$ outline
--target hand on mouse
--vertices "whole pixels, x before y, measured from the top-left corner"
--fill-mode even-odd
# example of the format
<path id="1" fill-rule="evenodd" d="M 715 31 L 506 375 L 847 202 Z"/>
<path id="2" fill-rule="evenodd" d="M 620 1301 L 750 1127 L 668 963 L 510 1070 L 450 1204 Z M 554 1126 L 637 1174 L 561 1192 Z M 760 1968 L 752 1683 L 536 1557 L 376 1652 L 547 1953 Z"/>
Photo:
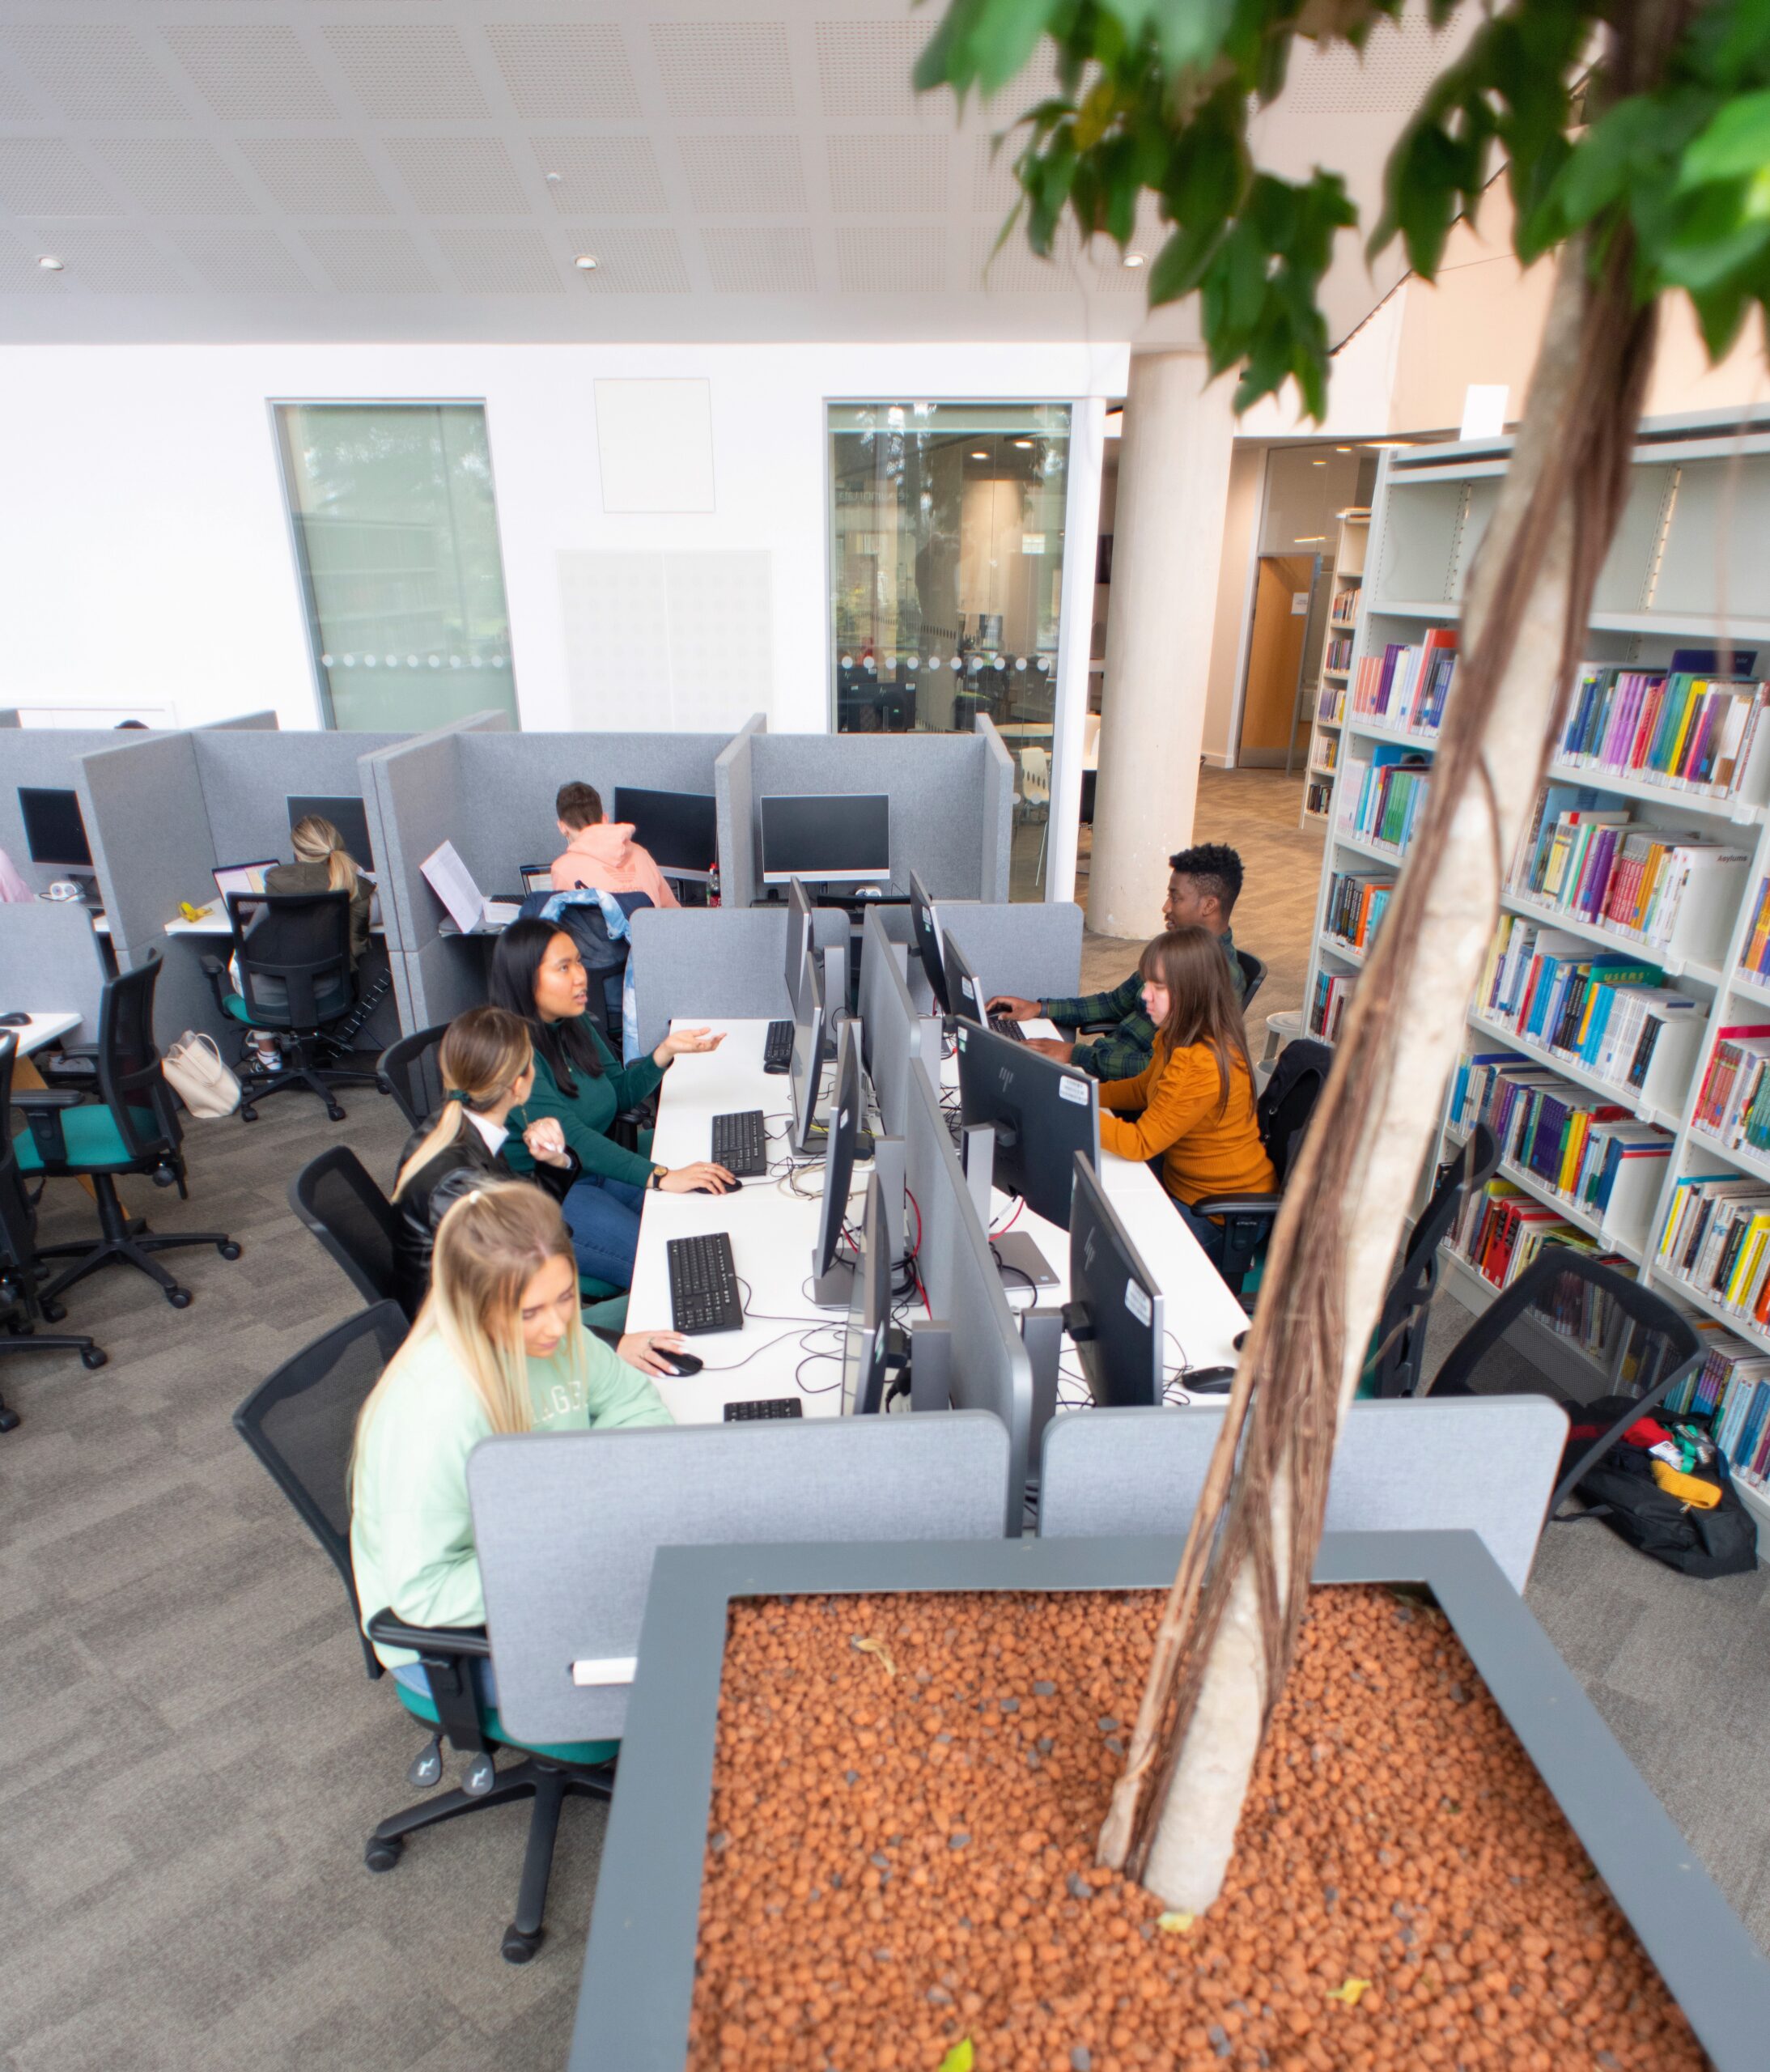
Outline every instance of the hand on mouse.
<path id="1" fill-rule="evenodd" d="M 619 1340 L 615 1350 L 624 1362 L 647 1374 L 671 1377 L 674 1371 L 667 1355 L 687 1351 L 687 1340 L 674 1331 L 639 1331 L 626 1333 Z"/>
<path id="2" fill-rule="evenodd" d="M 1004 994 L 991 996 L 987 1004 L 987 1011 L 1018 1021 L 1038 1019 L 1042 1013 L 1040 1003 L 1019 996 Z"/>
<path id="3" fill-rule="evenodd" d="M 704 1191 L 717 1195 L 728 1191 L 736 1184 L 735 1176 L 720 1165 L 710 1161 L 700 1161 L 669 1170 L 659 1182 L 660 1191 L 675 1194 Z"/>

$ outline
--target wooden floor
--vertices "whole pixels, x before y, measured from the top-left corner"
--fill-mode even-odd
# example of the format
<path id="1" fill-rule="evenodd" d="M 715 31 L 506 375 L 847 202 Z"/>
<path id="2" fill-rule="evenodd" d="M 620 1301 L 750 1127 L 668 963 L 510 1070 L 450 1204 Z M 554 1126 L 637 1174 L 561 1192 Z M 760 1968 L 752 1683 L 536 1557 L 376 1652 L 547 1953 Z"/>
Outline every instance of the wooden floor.
<path id="1" fill-rule="evenodd" d="M 582 1800 L 567 1804 L 550 1909 L 550 1940 L 526 1969 L 505 1966 L 497 1945 L 513 1904 L 527 1812 L 501 1807 L 414 1839 L 395 1872 L 370 1875 L 360 1853 L 371 1827 L 414 1795 L 402 1774 L 421 1739 L 386 1688 L 366 1680 L 336 1575 L 229 1425 L 232 1408 L 273 1366 L 355 1306 L 350 1289 L 287 1211 L 287 1179 L 316 1151 L 342 1138 L 386 1175 L 404 1133 L 390 1104 L 363 1092 L 337 1127 L 303 1097 L 269 1102 L 261 1120 L 190 1125 L 191 1202 L 138 1185 L 126 1191 L 158 1228 L 227 1229 L 245 1246 L 233 1265 L 207 1250 L 188 1255 L 193 1307 L 175 1313 L 145 1281 L 113 1270 L 75 1293 L 71 1319 L 107 1345 L 112 1365 L 90 1374 L 70 1356 L 0 1359 L 0 1387 L 27 1421 L 0 1441 L 0 2065 L 8 2072 L 558 2072 L 564 2061 L 605 1814 Z M 1530 1601 L 1619 1737 L 1761 1941 L 1770 1943 L 1770 1615 L 1764 1573 L 1717 1583 L 1688 1582 L 1589 1525 L 1551 1529 L 1539 1558 Z M 1234 840 L 1248 868 L 1236 932 L 1273 967 L 1258 1014 L 1300 1000 L 1318 838 L 1294 830 L 1295 785 L 1259 772 L 1205 778 L 1198 834 Z M 71 1187 L 45 1207 L 45 1238 L 79 1233 L 88 1211 Z M 1089 943 L 1101 979 L 1125 976 L 1132 945 Z"/>

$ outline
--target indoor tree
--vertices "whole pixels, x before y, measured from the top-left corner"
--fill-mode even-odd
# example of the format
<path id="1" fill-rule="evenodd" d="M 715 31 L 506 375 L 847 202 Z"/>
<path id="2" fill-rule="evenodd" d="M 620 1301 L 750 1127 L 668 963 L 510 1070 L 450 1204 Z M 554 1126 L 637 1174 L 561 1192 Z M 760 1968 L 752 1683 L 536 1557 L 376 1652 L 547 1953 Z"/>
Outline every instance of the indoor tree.
<path id="1" fill-rule="evenodd" d="M 1464 48 L 1426 91 L 1392 153 L 1373 250 L 1399 236 L 1413 269 L 1433 278 L 1451 227 L 1504 164 L 1517 257 L 1556 269 L 1547 325 L 1505 480 L 1467 592 L 1459 669 L 1420 829 L 1344 1022 L 1333 1069 L 1285 1198 L 1220 1441 L 1163 1619 L 1135 1734 L 1099 1849 L 1175 1909 L 1202 1911 L 1219 1893 L 1258 1747 L 1294 1651 L 1322 1526 L 1333 1443 L 1356 1384 L 1497 914 L 1501 879 L 1558 733 L 1597 579 L 1620 514 L 1662 297 L 1687 295 L 1713 358 L 1770 301 L 1770 0 L 1520 1 L 1488 7 Z M 918 87 L 996 96 L 1051 38 L 1059 90 L 1024 115 L 1011 141 L 1026 236 L 1047 255 L 1063 223 L 1127 244 L 1147 189 L 1167 232 L 1148 277 L 1152 304 L 1193 295 L 1212 373 L 1239 370 L 1238 410 L 1293 380 L 1309 413 L 1324 413 L 1329 341 L 1317 297 L 1336 234 L 1357 220 L 1341 176 L 1323 167 L 1298 184 L 1259 169 L 1247 141 L 1254 108 L 1281 99 L 1295 40 L 1360 45 L 1394 0 L 952 0 L 916 70 Z M 1434 25 L 1450 20 L 1458 0 L 1432 0 Z"/>

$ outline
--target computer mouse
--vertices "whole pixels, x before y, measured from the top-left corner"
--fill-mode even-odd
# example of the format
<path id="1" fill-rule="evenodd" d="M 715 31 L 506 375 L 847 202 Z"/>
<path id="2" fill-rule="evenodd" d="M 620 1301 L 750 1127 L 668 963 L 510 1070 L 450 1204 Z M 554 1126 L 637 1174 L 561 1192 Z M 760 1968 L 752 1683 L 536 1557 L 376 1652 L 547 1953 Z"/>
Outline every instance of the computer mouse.
<path id="1" fill-rule="evenodd" d="M 15 1028 L 28 1025 L 32 1017 L 28 1013 L 14 1011 L 0 1015 L 0 1026 Z"/>
<path id="2" fill-rule="evenodd" d="M 1233 1367 L 1220 1365 L 1182 1371 L 1178 1378 L 1179 1386 L 1189 1394 L 1227 1392 L 1233 1383 L 1236 1371 Z"/>
<path id="3" fill-rule="evenodd" d="M 1244 1330 L 1237 1335 L 1232 1342 L 1233 1348 L 1238 1352 L 1243 1349 L 1250 1333 L 1248 1330 Z"/>
<path id="4" fill-rule="evenodd" d="M 715 1195 L 737 1191 L 742 1183 L 734 1180 L 727 1187 L 720 1188 L 707 1186 L 700 1186 L 688 1191 L 691 1194 Z"/>
<path id="5" fill-rule="evenodd" d="M 659 1350 L 656 1357 L 666 1362 L 669 1374 L 674 1378 L 686 1378 L 702 1371 L 704 1363 L 699 1357 L 686 1352 Z"/>

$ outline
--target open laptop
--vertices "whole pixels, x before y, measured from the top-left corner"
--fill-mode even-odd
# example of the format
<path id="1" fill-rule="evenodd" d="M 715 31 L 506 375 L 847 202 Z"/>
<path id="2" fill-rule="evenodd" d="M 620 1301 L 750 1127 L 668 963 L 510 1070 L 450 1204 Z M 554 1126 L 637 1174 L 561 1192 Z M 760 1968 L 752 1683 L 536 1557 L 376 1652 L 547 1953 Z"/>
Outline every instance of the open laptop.
<path id="1" fill-rule="evenodd" d="M 263 894 L 265 890 L 265 873 L 281 860 L 274 858 L 260 861 L 215 867 L 211 874 L 223 902 L 227 894 Z"/>
<path id="2" fill-rule="evenodd" d="M 448 911 L 457 928 L 464 934 L 501 929 L 517 919 L 520 902 L 484 896 L 452 842 L 445 841 L 421 864 L 422 873 Z"/>
<path id="3" fill-rule="evenodd" d="M 520 867 L 524 896 L 532 896 L 538 893 L 550 894 L 554 890 L 550 865 L 524 864 Z"/>

